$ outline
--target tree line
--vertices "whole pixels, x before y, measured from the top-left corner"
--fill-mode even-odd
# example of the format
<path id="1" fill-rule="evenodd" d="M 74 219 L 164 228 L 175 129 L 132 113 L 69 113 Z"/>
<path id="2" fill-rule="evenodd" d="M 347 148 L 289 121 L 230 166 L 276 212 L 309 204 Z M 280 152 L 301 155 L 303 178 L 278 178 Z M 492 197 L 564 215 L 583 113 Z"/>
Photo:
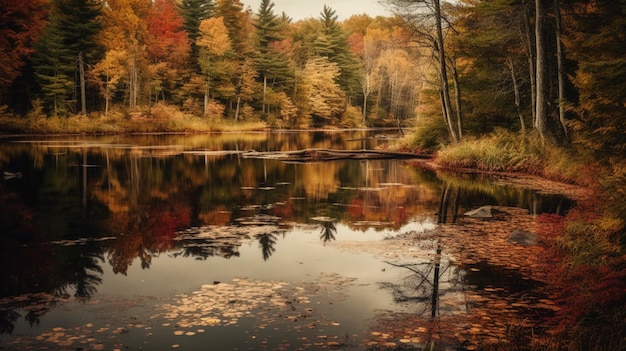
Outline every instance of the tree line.
<path id="1" fill-rule="evenodd" d="M 622 124 L 626 92 L 625 4 L 604 0 L 478 0 L 385 0 L 391 16 L 373 18 L 361 14 L 340 22 L 333 8 L 324 5 L 318 16 L 294 22 L 286 13 L 276 14 L 272 0 L 263 0 L 257 9 L 245 8 L 239 0 L 1 0 L 0 26 L 2 46 L 0 65 L 0 88 L 3 110 L 25 114 L 36 111 L 49 115 L 108 113 L 112 110 L 129 114 L 147 111 L 159 102 L 178 106 L 183 111 L 212 118 L 240 120 L 259 118 L 275 127 L 350 126 L 377 126 L 393 123 L 428 126 L 430 139 L 460 141 L 467 135 L 482 134 L 501 127 L 523 133 L 533 130 L 546 142 L 556 144 L 581 143 L 595 151 L 619 153 L 626 144 Z"/>
<path id="2" fill-rule="evenodd" d="M 325 125 L 383 124 L 390 112 L 406 120 L 413 114 L 412 98 L 400 95 L 410 93 L 415 65 L 406 52 L 400 66 L 380 59 L 376 66 L 380 80 L 377 86 L 376 102 L 368 107 L 373 121 L 359 109 L 363 106 L 361 60 L 363 39 L 369 27 L 377 33 L 368 41 L 389 50 L 403 50 L 404 43 L 394 39 L 399 26 L 386 18 L 373 19 L 363 15 L 340 24 L 334 9 L 324 5 L 318 17 L 295 22 L 285 14 L 277 14 L 271 1 L 263 0 L 257 10 L 245 9 L 239 0 L 34 0 L 15 2 L 2 0 L 4 32 L 9 36 L 3 54 L 8 58 L 0 66 L 6 77 L 1 86 L 2 102 L 7 107 L 22 114 L 35 110 L 52 117 L 95 112 L 107 115 L 111 111 L 142 112 L 159 103 L 175 104 L 183 111 L 212 118 L 229 118 L 235 120 L 260 118 L 278 127 L 305 127 Z M 368 87 L 368 98 L 372 99 L 373 87 Z"/>

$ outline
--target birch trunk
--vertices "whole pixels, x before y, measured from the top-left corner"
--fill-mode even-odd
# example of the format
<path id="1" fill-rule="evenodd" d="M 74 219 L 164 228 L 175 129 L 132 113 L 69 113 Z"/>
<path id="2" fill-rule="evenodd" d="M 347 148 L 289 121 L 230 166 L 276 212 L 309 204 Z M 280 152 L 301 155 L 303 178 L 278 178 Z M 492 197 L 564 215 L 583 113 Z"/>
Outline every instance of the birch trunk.
<path id="1" fill-rule="evenodd" d="M 544 143 L 548 137 L 549 129 L 548 121 L 549 115 L 549 93 L 548 60 L 546 52 L 546 39 L 544 33 L 545 9 L 544 0 L 535 0 L 535 30 L 536 52 L 536 116 L 535 127 L 538 131 Z"/>
<path id="2" fill-rule="evenodd" d="M 461 141 L 460 140 L 458 133 L 452 119 L 452 115 L 450 92 L 447 73 L 446 56 L 444 46 L 444 39 L 443 34 L 441 13 L 440 0 L 434 0 L 433 2 L 434 6 L 436 21 L 437 42 L 438 58 L 440 66 L 440 74 L 441 94 L 443 109 L 443 114 L 448 126 L 451 138 L 455 142 Z"/>
<path id="3" fill-rule="evenodd" d="M 515 104 L 517 112 L 520 122 L 520 126 L 522 135 L 526 135 L 526 129 L 525 120 L 522 112 L 521 105 L 520 91 L 519 84 L 517 80 L 516 73 L 513 61 L 509 56 L 507 60 L 509 70 L 511 74 L 512 83 L 513 85 Z"/>
<path id="4" fill-rule="evenodd" d="M 569 140 L 569 135 L 566 124 L 565 117 L 565 76 L 563 64 L 563 56 L 561 38 L 561 29 L 560 8 L 558 2 L 560 0 L 554 0 L 554 4 L 556 27 L 556 39 L 557 61 L 558 87 L 558 95 L 559 117 L 560 124 L 565 136 L 565 140 Z"/>

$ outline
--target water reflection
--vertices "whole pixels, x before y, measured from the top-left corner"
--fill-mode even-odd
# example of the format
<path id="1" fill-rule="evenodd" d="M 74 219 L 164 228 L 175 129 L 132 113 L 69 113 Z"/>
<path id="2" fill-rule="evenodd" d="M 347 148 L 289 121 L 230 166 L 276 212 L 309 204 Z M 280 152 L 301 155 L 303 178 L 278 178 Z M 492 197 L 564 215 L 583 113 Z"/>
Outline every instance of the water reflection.
<path id="1" fill-rule="evenodd" d="M 440 223 L 453 221 L 466 209 L 490 203 L 522 206 L 533 212 L 565 210 L 569 203 L 560 198 L 555 202 L 530 192 L 494 186 L 476 178 L 437 177 L 435 173 L 418 171 L 392 160 L 291 164 L 274 160 L 244 159 L 233 150 L 285 151 L 308 148 L 346 149 L 377 146 L 365 132 L 341 133 L 272 133 L 172 136 L 108 137 L 3 141 L 0 150 L 0 167 L 6 176 L 0 186 L 0 253 L 4 269 L 0 275 L 0 332 L 9 333 L 25 308 L 24 318 L 32 324 L 57 301 L 71 297 L 86 300 L 95 295 L 102 284 L 103 271 L 110 266 L 114 274 L 127 275 L 134 264 L 145 270 L 150 269 L 155 258 L 165 254 L 173 257 L 206 260 L 213 257 L 239 258 L 242 244 L 256 241 L 264 261 L 270 261 L 280 250 L 280 240 L 294 226 L 314 222 L 322 244 L 342 239 L 338 224 L 354 232 L 398 230 L 412 221 L 437 216 Z M 457 272 L 437 254 L 432 262 L 406 264 L 402 268 L 413 274 L 400 285 L 389 286 L 399 300 L 431 301 L 430 314 L 438 309 L 437 298 L 456 288 Z M 18 301 L 18 296 L 30 296 Z"/>
<path id="2" fill-rule="evenodd" d="M 335 233 L 336 235 L 337 231 L 334 221 L 326 221 L 328 222 L 323 222 L 322 227 L 320 238 L 324 243 L 325 243 L 336 240 Z"/>

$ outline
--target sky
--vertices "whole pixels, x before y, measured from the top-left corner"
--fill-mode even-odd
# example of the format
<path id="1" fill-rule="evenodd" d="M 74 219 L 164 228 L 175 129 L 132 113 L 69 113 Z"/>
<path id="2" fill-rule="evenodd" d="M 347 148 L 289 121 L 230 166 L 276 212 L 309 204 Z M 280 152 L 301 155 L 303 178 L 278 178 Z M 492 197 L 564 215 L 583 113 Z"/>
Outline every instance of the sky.
<path id="1" fill-rule="evenodd" d="M 388 16 L 390 15 L 385 9 L 383 5 L 379 4 L 379 0 L 324 0 L 320 1 L 310 0 L 273 0 L 275 14 L 279 15 L 284 12 L 295 21 L 307 18 L 319 18 L 325 4 L 335 10 L 339 21 L 343 21 L 353 15 L 358 14 L 366 14 L 372 17 L 381 16 Z M 258 11 L 261 0 L 240 0 L 244 5 L 244 9 L 250 6 L 254 14 Z"/>

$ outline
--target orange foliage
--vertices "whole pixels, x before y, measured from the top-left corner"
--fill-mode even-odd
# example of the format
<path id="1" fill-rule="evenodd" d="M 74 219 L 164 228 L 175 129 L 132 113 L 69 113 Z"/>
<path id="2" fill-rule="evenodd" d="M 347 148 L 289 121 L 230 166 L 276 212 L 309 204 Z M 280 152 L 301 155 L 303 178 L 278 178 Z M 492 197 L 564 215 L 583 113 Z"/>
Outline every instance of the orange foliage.
<path id="1" fill-rule="evenodd" d="M 351 51 L 357 55 L 357 56 L 361 56 L 364 54 L 365 48 L 365 42 L 364 37 L 362 34 L 358 33 L 354 33 L 349 36 L 348 41 Z"/>
<path id="2" fill-rule="evenodd" d="M 156 0 L 148 15 L 147 20 L 148 30 L 151 36 L 149 43 L 148 50 L 153 57 L 158 61 L 182 62 L 190 55 L 190 46 L 188 40 L 187 34 L 183 29 L 184 22 L 182 17 L 177 12 L 175 6 L 172 0 Z"/>
<path id="3" fill-rule="evenodd" d="M 201 221 L 204 225 L 226 225 L 230 223 L 230 212 L 228 212 L 226 206 L 220 204 L 216 209 L 206 212 L 200 213 L 198 216 Z"/>

